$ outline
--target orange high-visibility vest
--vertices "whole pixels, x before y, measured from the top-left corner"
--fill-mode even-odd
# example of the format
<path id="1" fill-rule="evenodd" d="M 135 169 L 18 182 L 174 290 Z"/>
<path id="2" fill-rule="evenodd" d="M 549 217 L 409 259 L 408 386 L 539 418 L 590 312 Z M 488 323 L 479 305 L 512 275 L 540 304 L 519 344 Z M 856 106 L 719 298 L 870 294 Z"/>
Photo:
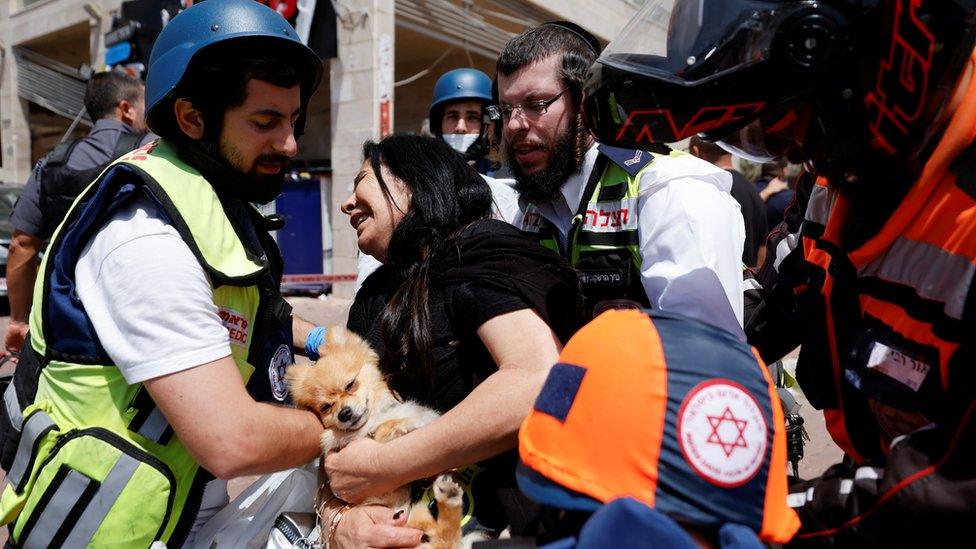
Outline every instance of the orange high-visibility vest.
<path id="1" fill-rule="evenodd" d="M 710 528 L 734 522 L 752 529 L 763 541 L 786 543 L 800 527 L 798 516 L 787 504 L 785 418 L 773 381 L 756 351 L 727 332 L 676 314 L 660 311 L 607 311 L 578 332 L 567 344 L 519 433 L 521 465 L 518 474 L 520 488 L 535 500 L 557 508 L 590 511 L 621 497 L 632 497 L 654 509 L 688 523 Z"/>
<path id="2" fill-rule="evenodd" d="M 843 233 L 852 206 L 848 197 L 820 180 L 812 193 L 801 231 L 805 276 L 795 291 L 802 316 L 811 320 L 796 328 L 806 333 L 796 372 L 802 387 L 813 405 L 824 410 L 828 429 L 839 446 L 859 463 L 884 455 L 892 439 L 930 424 L 953 428 L 963 414 L 958 390 L 951 394 L 950 385 L 971 365 L 956 353 L 965 337 L 973 337 L 976 292 L 972 292 L 976 258 L 976 82 L 971 86 L 920 176 L 878 234 L 853 251 L 844 249 Z"/>

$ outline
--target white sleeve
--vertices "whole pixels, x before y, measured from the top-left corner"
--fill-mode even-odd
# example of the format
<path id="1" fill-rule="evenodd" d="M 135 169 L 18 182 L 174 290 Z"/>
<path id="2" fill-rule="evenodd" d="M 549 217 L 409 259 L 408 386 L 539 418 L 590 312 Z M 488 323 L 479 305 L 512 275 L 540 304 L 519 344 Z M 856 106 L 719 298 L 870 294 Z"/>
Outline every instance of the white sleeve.
<path id="1" fill-rule="evenodd" d="M 510 224 L 515 224 L 515 220 L 519 217 L 520 212 L 518 192 L 515 189 L 515 179 L 499 179 L 486 176 L 482 176 L 490 188 L 492 193 L 492 218 L 504 221 Z"/>
<path id="2" fill-rule="evenodd" d="M 687 176 L 644 188 L 638 200 L 642 284 L 653 307 L 685 315 L 719 327 L 738 336 L 743 336 L 743 283 L 741 258 L 744 238 L 743 220 L 737 205 L 729 194 L 707 180 Z"/>
<path id="3" fill-rule="evenodd" d="M 138 201 L 114 216 L 85 247 L 75 268 L 77 291 L 101 343 L 128 383 L 133 384 L 190 368 L 231 355 L 229 336 L 218 315 L 211 287 L 202 267 L 173 227 L 163 222 L 148 201 Z"/>

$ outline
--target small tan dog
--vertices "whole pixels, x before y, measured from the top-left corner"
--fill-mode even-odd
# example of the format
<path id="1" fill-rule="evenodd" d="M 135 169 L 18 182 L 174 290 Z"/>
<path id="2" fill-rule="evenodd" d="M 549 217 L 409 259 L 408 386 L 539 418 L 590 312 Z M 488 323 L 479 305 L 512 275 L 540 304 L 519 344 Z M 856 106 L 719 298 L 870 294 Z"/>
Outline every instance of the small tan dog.
<path id="1" fill-rule="evenodd" d="M 428 424 L 439 416 L 438 412 L 412 401 L 402 401 L 388 387 L 378 367 L 378 357 L 368 344 L 355 334 L 339 326 L 331 326 L 319 351 L 320 360 L 310 364 L 296 364 L 289 367 L 286 376 L 294 403 L 319 415 L 324 428 L 321 444 L 324 455 L 341 449 L 354 440 L 369 437 L 381 442 L 386 442 Z M 368 499 L 362 504 L 377 504 L 408 512 L 407 526 L 424 531 L 426 535 L 420 547 L 435 549 L 453 549 L 462 547 L 461 527 L 463 491 L 450 474 L 442 474 L 434 481 L 433 488 L 438 513 L 435 519 L 426 505 L 411 505 L 410 486 L 404 486 L 389 494 Z"/>

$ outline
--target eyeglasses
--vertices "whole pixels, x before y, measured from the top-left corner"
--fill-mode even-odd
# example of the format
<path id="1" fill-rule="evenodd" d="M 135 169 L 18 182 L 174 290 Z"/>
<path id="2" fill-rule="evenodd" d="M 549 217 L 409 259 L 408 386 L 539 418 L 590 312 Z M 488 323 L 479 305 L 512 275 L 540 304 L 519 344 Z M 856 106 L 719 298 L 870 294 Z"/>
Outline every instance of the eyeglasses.
<path id="1" fill-rule="evenodd" d="M 537 117 L 546 113 L 549 107 L 557 101 L 570 88 L 566 87 L 550 99 L 533 101 L 522 104 L 508 105 L 510 104 L 488 105 L 487 112 L 491 120 L 497 121 L 502 120 L 509 120 L 520 114 L 524 114 L 530 117 Z"/>

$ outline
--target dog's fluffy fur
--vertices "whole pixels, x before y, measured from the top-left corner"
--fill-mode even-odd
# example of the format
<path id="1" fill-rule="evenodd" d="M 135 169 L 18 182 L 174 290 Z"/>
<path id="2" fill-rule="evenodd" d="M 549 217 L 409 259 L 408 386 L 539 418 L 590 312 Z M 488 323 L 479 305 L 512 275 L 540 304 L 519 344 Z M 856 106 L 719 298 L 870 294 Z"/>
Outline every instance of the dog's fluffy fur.
<path id="1" fill-rule="evenodd" d="M 412 401 L 402 401 L 390 390 L 378 368 L 378 357 L 369 345 L 357 335 L 337 326 L 328 327 L 326 339 L 319 351 L 320 360 L 311 364 L 295 364 L 288 368 L 287 379 L 293 400 L 296 405 L 318 414 L 325 429 L 321 441 L 323 454 L 338 451 L 354 440 L 369 437 L 381 442 L 386 442 L 428 424 L 439 416 L 437 412 Z M 461 529 L 463 491 L 450 474 L 443 474 L 436 479 L 433 486 L 438 511 L 436 520 L 426 505 L 411 505 L 409 486 L 402 487 L 390 494 L 369 499 L 363 504 L 377 504 L 408 512 L 407 526 L 425 531 L 425 542 L 420 547 L 443 549 L 454 549 L 462 546 Z"/>

